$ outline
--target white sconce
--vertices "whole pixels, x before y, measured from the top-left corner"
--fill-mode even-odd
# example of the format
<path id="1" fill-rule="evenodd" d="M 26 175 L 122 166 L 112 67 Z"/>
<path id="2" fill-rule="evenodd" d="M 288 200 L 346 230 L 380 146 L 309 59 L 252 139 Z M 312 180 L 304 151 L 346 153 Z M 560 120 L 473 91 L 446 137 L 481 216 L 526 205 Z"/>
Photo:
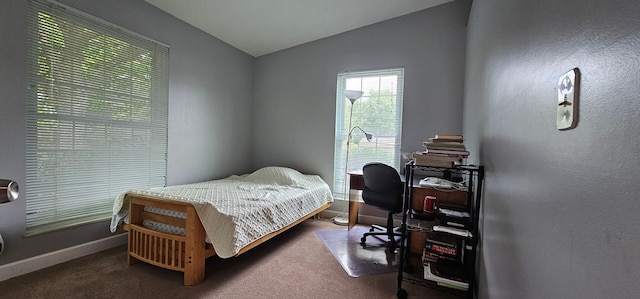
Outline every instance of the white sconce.
<path id="1" fill-rule="evenodd" d="M 566 130 L 575 128 L 578 120 L 578 102 L 579 94 L 580 74 L 578 68 L 574 68 L 561 76 L 559 79 L 557 88 L 558 92 L 557 121 L 557 130 Z"/>
<path id="2" fill-rule="evenodd" d="M 19 194 L 18 184 L 14 181 L 5 179 L 0 179 L 0 204 L 16 200 L 18 198 Z"/>

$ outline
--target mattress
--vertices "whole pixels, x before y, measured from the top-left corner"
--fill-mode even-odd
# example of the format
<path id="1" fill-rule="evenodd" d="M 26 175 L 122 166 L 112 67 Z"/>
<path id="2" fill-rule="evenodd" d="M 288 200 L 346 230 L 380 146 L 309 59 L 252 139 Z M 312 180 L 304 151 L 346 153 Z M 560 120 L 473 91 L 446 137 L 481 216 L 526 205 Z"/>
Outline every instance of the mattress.
<path id="1" fill-rule="evenodd" d="M 137 194 L 157 197 L 162 199 L 182 201 L 193 204 L 207 234 L 208 239 L 219 257 L 226 258 L 236 255 L 243 247 L 264 236 L 285 227 L 329 202 L 333 201 L 332 193 L 328 185 L 319 176 L 303 174 L 293 169 L 282 167 L 266 167 L 249 174 L 238 176 L 234 175 L 224 179 L 191 184 L 171 186 L 146 190 L 131 190 L 118 196 L 114 202 L 111 231 L 115 232 L 119 224 L 127 221 L 129 205 L 126 194 Z M 171 215 L 183 218 L 185 215 Z M 163 230 L 172 228 L 156 228 Z"/>

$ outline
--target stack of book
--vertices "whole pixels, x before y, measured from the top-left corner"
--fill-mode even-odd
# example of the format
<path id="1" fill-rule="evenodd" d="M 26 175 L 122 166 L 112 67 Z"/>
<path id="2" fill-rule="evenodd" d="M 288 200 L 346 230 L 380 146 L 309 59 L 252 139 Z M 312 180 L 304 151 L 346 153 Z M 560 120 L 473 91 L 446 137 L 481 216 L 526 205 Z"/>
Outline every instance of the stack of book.
<path id="1" fill-rule="evenodd" d="M 456 210 L 452 208 L 439 207 L 437 212 L 439 225 L 434 225 L 431 232 L 427 233 L 422 258 L 424 269 L 424 278 L 436 282 L 440 285 L 464 290 L 468 288 L 469 279 L 465 257 L 465 250 L 467 250 L 467 242 L 472 236 L 470 230 L 470 216 L 468 212 Z"/>
<path id="2" fill-rule="evenodd" d="M 434 232 L 427 236 L 423 254 L 423 264 L 424 268 L 423 275 L 425 279 L 437 282 L 441 286 L 458 288 L 464 290 L 468 288 L 468 276 L 463 262 L 464 258 L 465 244 L 465 240 L 445 233 L 440 233 Z"/>
<path id="3" fill-rule="evenodd" d="M 422 143 L 425 148 L 424 152 L 416 152 L 412 154 L 416 165 L 439 167 L 451 167 L 462 164 L 463 159 L 465 159 L 470 155 L 463 142 L 463 135 L 446 135 L 438 134 L 426 141 Z"/>

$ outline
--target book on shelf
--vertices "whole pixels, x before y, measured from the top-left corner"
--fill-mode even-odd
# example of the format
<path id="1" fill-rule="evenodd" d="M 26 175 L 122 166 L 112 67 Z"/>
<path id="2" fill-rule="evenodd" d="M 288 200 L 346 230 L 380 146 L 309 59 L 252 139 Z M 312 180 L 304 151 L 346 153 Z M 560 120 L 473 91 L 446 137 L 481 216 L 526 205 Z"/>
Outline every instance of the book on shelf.
<path id="1" fill-rule="evenodd" d="M 469 286 L 468 282 L 449 278 L 437 275 L 440 273 L 438 271 L 432 263 L 427 263 L 422 266 L 424 267 L 423 272 L 423 278 L 427 280 L 433 281 L 440 284 L 441 283 L 447 285 L 445 286 L 450 286 L 458 288 L 462 290 L 467 290 Z"/>
<path id="2" fill-rule="evenodd" d="M 439 141 L 430 139 L 430 141 L 424 142 L 423 141 L 423 146 L 428 147 L 426 148 L 433 147 L 454 148 L 460 148 L 464 149 L 465 147 L 464 143 L 460 142 L 443 141 Z"/>
<path id="3" fill-rule="evenodd" d="M 431 262 L 435 262 L 438 260 L 439 256 L 439 254 L 438 253 L 425 250 L 423 250 L 422 260 L 423 264 Z"/>
<path id="4" fill-rule="evenodd" d="M 453 259 L 457 260 L 458 258 L 457 256 L 463 249 L 440 244 L 434 243 L 430 241 L 426 241 L 427 245 L 425 247 L 425 251 L 424 255 L 430 257 L 437 256 L 437 259 Z"/>
<path id="5" fill-rule="evenodd" d="M 436 161 L 456 161 L 462 159 L 461 155 L 445 154 L 438 154 L 422 152 L 417 152 L 413 153 L 412 157 L 416 159 L 426 159 Z"/>
<path id="6" fill-rule="evenodd" d="M 433 154 L 429 154 L 421 152 L 415 152 L 412 156 L 414 159 L 415 165 L 424 166 L 440 167 L 451 168 L 456 165 L 460 165 L 462 161 L 460 156 L 445 155 Z"/>
<path id="7" fill-rule="evenodd" d="M 468 212 L 464 211 L 459 211 L 447 208 L 441 207 L 438 209 L 438 213 L 451 217 L 468 218 L 470 217 L 470 214 Z"/>
<path id="8" fill-rule="evenodd" d="M 435 140 L 450 141 L 457 141 L 462 142 L 463 140 L 463 135 L 451 134 L 436 134 L 433 139 Z"/>
<path id="9" fill-rule="evenodd" d="M 461 150 L 441 149 L 432 149 L 426 148 L 424 152 L 424 153 L 429 154 L 436 154 L 445 155 L 458 156 L 463 158 L 467 158 L 469 156 L 470 152 L 466 150 Z"/>
<path id="10" fill-rule="evenodd" d="M 440 232 L 444 232 L 448 233 L 462 237 L 472 237 L 473 235 L 470 231 L 463 229 L 451 227 L 449 226 L 437 225 L 433 227 L 433 231 Z"/>
<path id="11" fill-rule="evenodd" d="M 450 235 L 441 233 L 428 233 L 425 242 L 423 253 L 423 262 L 434 262 L 440 260 L 448 260 L 460 263 L 463 261 L 464 257 L 465 244 L 464 239 Z"/>
<path id="12" fill-rule="evenodd" d="M 471 225 L 471 221 L 470 214 L 465 211 L 458 211 L 453 209 L 440 207 L 438 209 L 437 217 L 441 224 L 465 230 L 470 229 Z"/>
<path id="13" fill-rule="evenodd" d="M 436 262 L 431 264 L 431 269 L 432 273 L 438 276 L 457 281 L 464 282 L 468 282 L 467 269 L 464 264 L 448 260 L 439 260 Z"/>
<path id="14" fill-rule="evenodd" d="M 425 145 L 425 149 L 428 150 L 438 150 L 457 151 L 466 151 L 466 148 L 464 147 L 450 147 L 446 146 L 430 145 Z"/>
<path id="15" fill-rule="evenodd" d="M 468 286 L 465 286 L 463 287 L 451 284 L 443 282 L 436 282 L 437 284 L 437 286 L 449 288 L 459 290 L 466 291 L 468 290 Z"/>

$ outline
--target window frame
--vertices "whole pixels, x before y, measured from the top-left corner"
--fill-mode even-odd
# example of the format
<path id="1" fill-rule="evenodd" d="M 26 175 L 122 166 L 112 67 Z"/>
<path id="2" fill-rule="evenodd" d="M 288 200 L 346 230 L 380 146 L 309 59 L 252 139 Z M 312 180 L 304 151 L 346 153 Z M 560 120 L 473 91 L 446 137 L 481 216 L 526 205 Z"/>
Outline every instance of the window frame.
<path id="1" fill-rule="evenodd" d="M 402 141 L 402 123 L 404 79 L 404 68 L 392 68 L 346 72 L 339 73 L 337 77 L 336 100 L 336 109 L 334 159 L 334 170 L 333 189 L 334 197 L 340 199 L 348 199 L 348 173 L 358 171 L 367 162 L 380 162 L 385 163 L 397 169 L 401 168 L 402 155 L 400 150 Z M 386 144 L 379 139 L 378 129 L 357 119 L 357 110 L 363 108 L 364 102 L 375 97 L 370 90 L 362 90 L 363 82 L 358 89 L 352 84 L 347 82 L 353 80 L 376 77 L 381 78 L 391 76 L 396 76 L 395 92 L 390 95 L 395 97 L 395 108 L 393 118 L 394 122 L 393 147 L 390 153 L 392 158 L 386 159 L 371 158 L 361 159 L 353 158 L 359 154 L 353 152 L 354 142 L 368 147 L 374 145 L 376 149 L 381 151 L 381 145 Z M 352 104 L 344 95 L 345 90 L 359 90 L 364 92 L 363 96 Z M 349 135 L 349 116 L 353 106 L 354 112 L 351 127 L 352 135 L 349 154 L 346 149 L 347 139 Z M 366 137 L 362 131 L 374 135 L 370 144 L 366 141 Z M 383 96 L 380 87 L 377 91 L 379 98 Z M 348 159 L 349 166 L 345 165 Z M 359 130 L 356 126 L 364 129 Z"/>
<path id="2" fill-rule="evenodd" d="M 116 196 L 130 189 L 161 187 L 166 185 L 168 109 L 168 72 L 169 50 L 168 46 L 58 2 L 46 0 L 31 0 L 28 5 L 27 20 L 28 61 L 26 161 L 26 236 L 107 220 L 112 217 L 113 201 Z M 101 56 L 101 61 L 94 62 L 90 60 Z M 104 71 L 108 62 L 112 71 Z M 97 48 L 89 49 L 93 45 L 103 46 Z"/>

